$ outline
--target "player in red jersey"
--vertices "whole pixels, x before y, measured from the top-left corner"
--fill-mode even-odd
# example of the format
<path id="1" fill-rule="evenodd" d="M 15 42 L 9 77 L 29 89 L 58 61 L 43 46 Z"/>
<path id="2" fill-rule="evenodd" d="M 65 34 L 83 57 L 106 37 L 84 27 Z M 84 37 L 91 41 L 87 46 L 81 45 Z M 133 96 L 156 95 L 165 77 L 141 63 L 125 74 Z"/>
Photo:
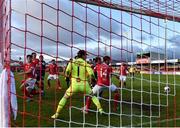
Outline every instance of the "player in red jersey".
<path id="1" fill-rule="evenodd" d="M 102 57 L 96 57 L 95 60 L 95 65 L 93 69 L 94 69 L 94 73 L 96 78 L 99 77 L 97 75 L 97 71 L 98 71 L 102 63 L 101 58 Z M 97 84 L 96 82 L 95 84 Z"/>
<path id="2" fill-rule="evenodd" d="M 48 81 L 48 88 L 46 89 L 49 89 L 51 85 L 50 86 L 50 81 L 53 80 L 57 80 L 57 85 L 58 83 L 57 89 L 61 90 L 59 89 L 61 89 L 60 81 L 58 76 L 59 72 L 58 74 L 58 68 L 56 64 L 54 59 L 53 58 L 51 65 L 50 63 L 48 67 L 49 71 L 49 75 L 47 79 Z"/>
<path id="3" fill-rule="evenodd" d="M 119 76 L 120 83 L 121 88 L 122 87 L 126 87 L 126 81 L 128 69 L 125 63 L 122 63 L 120 67 L 120 78 Z"/>
<path id="4" fill-rule="evenodd" d="M 36 76 L 38 75 L 38 69 L 39 63 L 39 59 L 35 58 L 37 57 L 37 55 L 34 51 L 31 55 L 32 55 L 32 63 L 34 64 L 35 70 L 35 76 L 36 78 L 40 76 Z M 36 80 L 36 84 L 39 85 L 38 82 L 37 78 Z"/>
<path id="5" fill-rule="evenodd" d="M 35 67 L 37 67 L 39 63 L 39 59 L 36 58 L 37 55 L 34 51 L 32 54 L 32 63 L 33 63 Z"/>
<path id="6" fill-rule="evenodd" d="M 19 74 L 25 74 L 25 80 L 23 81 L 21 86 L 19 87 L 23 89 L 21 90 L 24 91 L 25 89 L 25 94 L 27 98 L 27 101 L 30 101 L 32 97 L 32 96 L 31 94 L 34 89 L 36 80 L 35 78 L 34 71 L 35 73 L 35 68 L 33 63 L 32 62 L 32 55 L 27 55 L 27 62 L 28 63 L 24 64 L 24 72 Z"/>
<path id="7" fill-rule="evenodd" d="M 92 92 L 93 90 L 93 94 L 95 94 L 99 95 L 103 90 L 108 89 L 112 92 L 115 92 L 114 99 L 114 111 L 117 111 L 117 107 L 118 103 L 117 101 L 119 100 L 119 92 L 117 88 L 114 84 L 110 84 L 110 79 L 112 71 L 112 69 L 109 65 L 110 61 L 110 57 L 109 56 L 105 56 L 104 58 L 103 56 L 103 63 L 100 63 L 100 60 L 98 64 L 97 62 L 95 69 L 94 67 L 95 72 L 97 72 L 97 84 L 93 87 Z M 84 112 L 87 113 L 91 103 L 91 98 L 88 97 L 86 101 L 86 105 L 83 109 Z"/>
<path id="8" fill-rule="evenodd" d="M 37 73 L 36 71 L 37 75 L 36 80 L 39 81 L 39 85 L 38 83 L 39 87 L 40 89 L 41 87 L 41 95 L 44 96 L 44 81 L 45 75 L 46 65 L 46 61 L 45 63 L 43 55 L 40 55 L 39 58 L 39 63 L 37 69 Z"/>

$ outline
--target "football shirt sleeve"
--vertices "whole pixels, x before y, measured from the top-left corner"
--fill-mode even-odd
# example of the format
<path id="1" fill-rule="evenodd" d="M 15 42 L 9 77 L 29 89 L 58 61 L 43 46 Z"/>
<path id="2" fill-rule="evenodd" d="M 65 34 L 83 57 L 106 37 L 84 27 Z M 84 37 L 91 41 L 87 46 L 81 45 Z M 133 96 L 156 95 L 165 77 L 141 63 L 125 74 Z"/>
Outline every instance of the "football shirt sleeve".
<path id="1" fill-rule="evenodd" d="M 86 70 L 88 74 L 91 78 L 95 79 L 95 76 L 93 71 L 90 65 L 86 63 Z"/>
<path id="2" fill-rule="evenodd" d="M 72 68 L 73 65 L 72 62 L 69 62 L 66 69 L 65 74 L 65 76 L 69 76 L 71 74 L 73 66 Z"/>

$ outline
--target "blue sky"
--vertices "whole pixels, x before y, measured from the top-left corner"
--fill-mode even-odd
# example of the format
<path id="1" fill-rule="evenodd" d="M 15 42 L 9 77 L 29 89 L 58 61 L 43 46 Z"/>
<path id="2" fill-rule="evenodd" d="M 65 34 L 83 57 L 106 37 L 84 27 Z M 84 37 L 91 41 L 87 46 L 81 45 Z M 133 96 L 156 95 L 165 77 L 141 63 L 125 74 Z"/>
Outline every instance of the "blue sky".
<path id="1" fill-rule="evenodd" d="M 90 9 L 98 11 L 98 7 L 93 6 L 89 5 L 87 11 L 87 18 L 86 16 L 86 9 L 78 4 L 74 4 L 74 12 L 75 18 L 73 18 L 73 35 L 70 31 L 72 30 L 72 17 L 68 15 L 72 15 L 72 2 L 65 0 L 60 0 L 59 24 L 60 26 L 58 30 L 60 43 L 57 48 L 56 40 L 57 42 L 57 28 L 54 26 L 46 22 L 43 22 L 43 35 L 49 39 L 43 38 L 43 46 L 42 51 L 51 56 L 46 56 L 47 60 L 57 55 L 61 58 L 67 58 L 75 56 L 77 50 L 75 47 L 88 50 L 90 52 L 97 55 L 98 53 L 101 55 L 110 55 L 111 50 L 111 56 L 116 60 L 124 60 L 133 61 L 135 56 L 137 52 L 153 51 L 160 52 L 164 52 L 165 34 L 165 24 L 164 20 L 145 16 L 141 17 L 145 20 L 140 20 L 140 15 L 133 14 L 132 16 L 128 13 L 115 10 L 111 10 L 106 8 L 100 8 L 101 15 L 99 15 Z M 34 17 L 41 18 L 41 0 L 31 0 L 27 1 L 19 0 L 13 0 L 12 5 L 13 10 L 12 15 L 12 26 L 25 30 L 25 13 L 27 13 L 34 16 Z M 169 58 L 180 58 L 180 53 L 177 51 L 180 47 L 180 24 L 176 22 L 167 21 L 167 49 Z M 27 15 L 27 30 L 31 33 L 27 33 L 27 40 L 26 44 L 28 48 L 31 48 L 39 52 L 41 51 L 41 47 L 40 43 L 41 39 L 38 35 L 42 34 L 41 33 L 41 22 L 38 20 Z M 45 5 L 42 6 L 44 10 L 43 15 L 44 19 L 52 23 L 53 24 L 57 24 L 57 10 L 52 9 Z M 25 34 L 21 32 L 16 29 L 12 29 L 12 43 L 19 45 L 24 46 L 25 44 L 24 40 Z M 13 56 L 17 58 L 24 55 L 24 50 L 13 45 Z M 56 0 L 44 0 L 43 2 L 47 3 L 55 8 L 57 8 Z M 111 27 L 110 24 L 110 15 L 110 11 L 114 20 L 111 20 Z M 74 49 L 72 49 L 73 53 L 71 55 L 71 47 L 73 42 Z M 80 20 L 90 22 L 86 24 Z M 140 32 L 142 22 L 142 30 L 146 32 Z M 112 33 L 105 31 L 110 31 L 110 26 L 112 29 Z M 98 41 L 104 42 L 98 45 Z M 89 38 L 85 39 L 86 33 Z M 131 27 L 131 17 L 132 21 L 133 27 Z M 30 50 L 27 50 L 27 54 L 31 52 Z M 102 29 L 98 29 L 98 25 Z M 110 42 L 112 46 L 110 49 Z M 106 47 L 103 43 L 107 44 Z M 122 13 L 122 19 L 120 18 Z M 151 35 L 146 33 L 152 33 Z M 173 30 L 168 30 L 169 28 Z M 100 23 L 100 26 L 97 24 Z"/>

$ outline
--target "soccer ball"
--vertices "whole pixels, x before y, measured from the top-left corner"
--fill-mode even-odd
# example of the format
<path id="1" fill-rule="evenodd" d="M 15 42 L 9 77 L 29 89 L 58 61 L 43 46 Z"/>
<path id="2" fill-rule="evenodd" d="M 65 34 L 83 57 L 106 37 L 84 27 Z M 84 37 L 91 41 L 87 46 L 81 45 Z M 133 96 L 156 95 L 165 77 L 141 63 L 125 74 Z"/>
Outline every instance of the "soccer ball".
<path id="1" fill-rule="evenodd" d="M 165 93 L 169 93 L 170 91 L 170 87 L 168 85 L 164 87 L 164 91 Z"/>

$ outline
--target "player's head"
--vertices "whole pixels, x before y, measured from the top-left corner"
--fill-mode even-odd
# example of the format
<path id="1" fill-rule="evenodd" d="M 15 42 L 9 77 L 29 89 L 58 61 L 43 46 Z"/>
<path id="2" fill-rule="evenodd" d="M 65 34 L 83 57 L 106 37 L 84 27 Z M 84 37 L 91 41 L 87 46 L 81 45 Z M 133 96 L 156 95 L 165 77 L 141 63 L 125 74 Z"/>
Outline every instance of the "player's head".
<path id="1" fill-rule="evenodd" d="M 27 62 L 30 63 L 32 62 L 32 55 L 27 55 L 26 59 L 27 57 Z"/>
<path id="2" fill-rule="evenodd" d="M 123 61 L 121 65 L 123 66 L 126 66 L 126 63 L 124 62 Z"/>
<path id="3" fill-rule="evenodd" d="M 32 59 L 36 59 L 36 55 L 38 55 L 34 52 L 30 55 L 32 55 Z"/>
<path id="4" fill-rule="evenodd" d="M 92 58 L 91 60 L 90 58 L 89 61 L 92 65 L 93 61 Z"/>
<path id="5" fill-rule="evenodd" d="M 43 55 L 40 55 L 39 58 L 40 61 L 43 61 L 44 58 Z"/>
<path id="6" fill-rule="evenodd" d="M 109 65 L 111 58 L 108 56 L 104 56 L 103 58 L 103 62 Z"/>
<path id="7" fill-rule="evenodd" d="M 78 59 L 78 56 L 75 56 L 74 59 Z"/>
<path id="8" fill-rule="evenodd" d="M 77 54 L 78 59 L 79 58 L 83 58 L 82 59 L 86 60 L 87 54 L 88 53 L 84 50 L 79 50 Z"/>
<path id="9" fill-rule="evenodd" d="M 55 59 L 52 59 L 51 63 L 52 61 L 52 65 L 53 64 L 57 63 L 55 61 Z"/>
<path id="10" fill-rule="evenodd" d="M 95 59 L 95 63 L 98 64 L 102 63 L 101 62 L 101 57 L 97 56 Z"/>

